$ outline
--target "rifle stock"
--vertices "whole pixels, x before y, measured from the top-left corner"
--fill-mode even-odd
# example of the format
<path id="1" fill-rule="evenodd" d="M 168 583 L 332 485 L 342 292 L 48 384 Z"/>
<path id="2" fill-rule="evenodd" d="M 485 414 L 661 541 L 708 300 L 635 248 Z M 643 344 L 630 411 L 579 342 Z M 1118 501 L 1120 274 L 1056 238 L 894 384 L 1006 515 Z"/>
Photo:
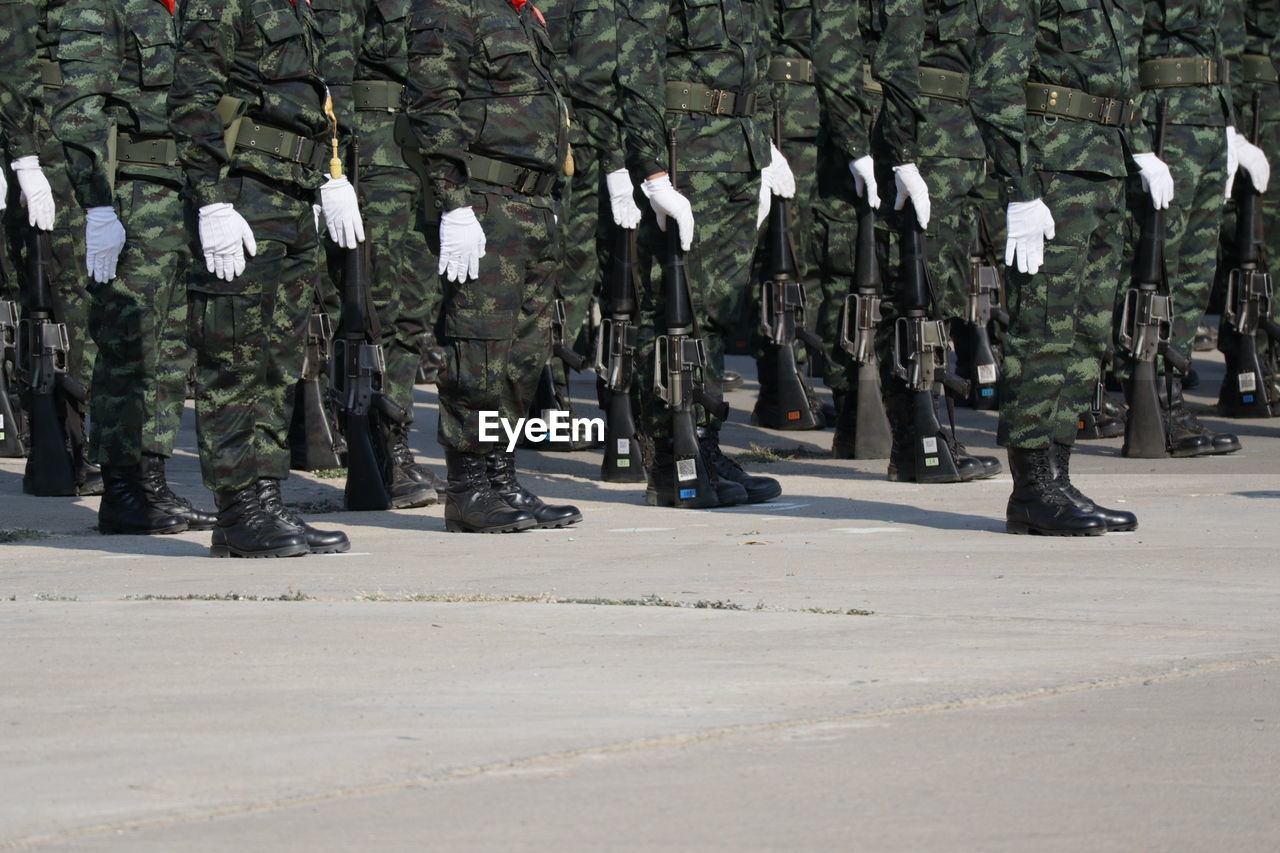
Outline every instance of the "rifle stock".
<path id="1" fill-rule="evenodd" d="M 975 409 L 989 410 L 998 408 L 997 390 L 1001 368 L 992 341 L 991 329 L 994 307 L 998 306 L 1001 289 L 1001 280 L 998 268 L 992 261 L 992 249 L 984 239 L 987 235 L 980 221 L 974 235 L 974 244 L 970 253 L 970 267 L 965 316 L 957 326 L 960 333 L 956 341 L 957 359 L 963 366 L 962 372 L 970 382 L 969 404 Z"/>
<path id="2" fill-rule="evenodd" d="M 841 331 L 841 345 L 857 367 L 856 380 L 856 396 L 845 400 L 840 415 L 842 423 L 849 421 L 849 408 L 853 407 L 853 459 L 884 459 L 889 457 L 892 441 L 888 418 L 883 399 L 879 364 L 875 344 L 876 331 L 881 323 L 882 281 L 877 261 L 875 231 L 876 213 L 864 199 L 858 206 L 858 227 L 855 258 L 855 292 L 847 296 L 842 314 Z"/>
<path id="3" fill-rule="evenodd" d="M 634 259 L 636 230 L 617 227 L 614 232 L 610 269 L 605 285 L 610 316 L 603 319 L 596 340 L 595 369 L 605 387 L 607 417 L 604 456 L 601 467 L 601 480 L 608 482 L 643 482 L 645 478 L 631 398 L 639 331 L 633 320 L 637 309 L 635 280 L 637 273 Z"/>
<path id="4" fill-rule="evenodd" d="M 302 372 L 295 391 L 296 397 L 292 422 L 290 426 L 291 468 L 312 471 L 341 467 L 341 456 L 345 449 L 332 407 L 332 399 L 322 383 L 326 383 L 330 370 L 330 344 L 334 336 L 329 315 L 321 307 L 308 317 Z"/>
<path id="5" fill-rule="evenodd" d="M 0 457 L 24 457 L 26 453 L 23 435 L 22 411 L 13 387 L 16 382 L 16 356 L 18 321 L 16 305 L 13 301 L 3 300 L 0 304 Z"/>

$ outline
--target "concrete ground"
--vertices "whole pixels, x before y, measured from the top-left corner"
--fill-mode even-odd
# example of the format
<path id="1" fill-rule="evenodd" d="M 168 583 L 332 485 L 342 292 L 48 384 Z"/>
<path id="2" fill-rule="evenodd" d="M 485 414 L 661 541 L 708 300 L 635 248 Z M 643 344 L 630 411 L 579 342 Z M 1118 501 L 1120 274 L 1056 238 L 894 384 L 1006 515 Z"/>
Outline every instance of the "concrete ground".
<path id="1" fill-rule="evenodd" d="M 582 507 L 587 520 L 572 529 L 488 537 L 444 534 L 439 507 L 376 514 L 340 512 L 342 481 L 295 475 L 285 493 L 316 522 L 345 528 L 355 544 L 350 554 L 282 560 L 208 560 L 206 532 L 153 538 L 103 537 L 94 532 L 96 500 L 23 497 L 20 460 L 0 460 L 0 537 L 0 604 L 0 850 L 221 851 L 659 851 L 1275 851 L 1280 833 L 1280 531 L 1280 422 L 1205 420 L 1241 434 L 1245 450 L 1228 458 L 1122 460 L 1118 440 L 1084 444 L 1073 462 L 1076 482 L 1099 501 L 1138 512 L 1139 531 L 1093 539 L 1014 537 L 1001 532 L 1009 479 L 930 488 L 885 482 L 882 462 L 827 459 L 831 432 L 774 433 L 746 425 L 755 385 L 729 396 L 736 410 L 724 443 L 740 453 L 753 445 L 802 452 L 749 468 L 781 478 L 786 494 L 772 504 L 705 512 L 645 508 L 639 488 L 597 482 L 598 452 L 520 454 L 529 486 Z M 170 480 L 205 503 L 188 415 Z M 416 450 L 439 469 L 432 388 L 418 388 Z M 961 438 L 973 448 L 991 449 L 995 415 L 961 410 Z M 1203 412 L 1222 375 L 1220 360 L 1199 355 L 1204 384 L 1191 398 Z M 586 401 L 592 386 L 581 377 L 574 392 Z"/>

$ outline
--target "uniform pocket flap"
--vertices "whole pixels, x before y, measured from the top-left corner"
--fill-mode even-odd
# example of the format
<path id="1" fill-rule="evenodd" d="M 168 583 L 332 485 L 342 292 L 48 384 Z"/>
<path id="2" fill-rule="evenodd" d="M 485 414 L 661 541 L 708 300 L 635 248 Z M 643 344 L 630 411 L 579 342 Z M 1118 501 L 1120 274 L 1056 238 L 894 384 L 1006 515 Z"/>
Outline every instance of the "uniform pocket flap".
<path id="1" fill-rule="evenodd" d="M 408 16 L 409 12 L 409 0 L 377 0 L 376 6 L 383 21 L 388 22 L 400 20 Z"/>
<path id="2" fill-rule="evenodd" d="M 257 23 L 267 40 L 273 44 L 302 35 L 303 31 L 300 22 L 291 12 L 274 10 L 257 13 Z"/>

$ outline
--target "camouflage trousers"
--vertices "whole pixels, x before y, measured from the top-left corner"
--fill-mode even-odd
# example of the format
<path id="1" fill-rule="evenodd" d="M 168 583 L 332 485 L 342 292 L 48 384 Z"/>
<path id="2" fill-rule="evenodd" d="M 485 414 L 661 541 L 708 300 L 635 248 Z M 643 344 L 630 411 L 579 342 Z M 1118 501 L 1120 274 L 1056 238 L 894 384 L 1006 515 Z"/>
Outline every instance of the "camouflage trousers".
<path id="1" fill-rule="evenodd" d="M 846 297 L 855 290 L 856 252 L 858 229 L 855 187 L 845 156 L 832 145 L 821 145 L 817 154 L 817 188 L 813 206 L 812 237 L 816 272 L 814 289 L 820 294 L 820 302 L 816 315 L 816 330 L 825 347 L 824 381 L 833 392 L 843 394 L 850 392 L 857 372 L 841 344 L 842 316 Z M 882 189 L 882 194 L 892 200 L 892 192 Z M 880 252 L 888 245 L 882 241 Z"/>
<path id="2" fill-rule="evenodd" d="M 693 246 L 686 254 L 687 274 L 697 334 L 705 336 L 708 352 L 707 386 L 718 390 L 724 369 L 725 341 L 749 310 L 752 297 L 751 266 L 757 239 L 756 219 L 761 175 L 756 172 L 684 172 L 679 174 L 677 189 L 690 200 L 696 225 Z M 640 347 L 637 354 L 636 405 L 640 430 L 654 438 L 669 437 L 670 421 L 666 407 L 653 391 L 653 352 L 656 336 L 665 333 L 662 263 L 667 256 L 666 234 L 659 230 L 648 210 L 640 226 L 638 245 Z"/>
<path id="3" fill-rule="evenodd" d="M 290 459 L 287 437 L 295 385 L 301 373 L 304 338 L 318 266 L 319 242 L 312 206 L 314 191 L 270 182 L 249 174 L 234 174 L 224 180 L 230 185 L 229 199 L 251 227 L 257 242 L 257 255 L 247 259 L 245 272 L 229 283 L 214 277 L 198 259 L 189 280 L 188 339 L 196 354 L 197 377 L 196 422 L 204 484 L 213 491 L 241 489 L 259 478 L 287 479 Z M 189 222 L 190 234 L 198 233 L 194 221 Z"/>
<path id="4" fill-rule="evenodd" d="M 590 146 L 574 146 L 575 173 L 570 182 L 569 199 L 565 207 L 565 253 L 564 272 L 558 287 L 566 309 L 566 335 L 572 340 L 586 318 L 592 295 L 599 290 L 602 269 L 615 225 L 599 152 Z"/>
<path id="5" fill-rule="evenodd" d="M 1075 441 L 1078 415 L 1089 407 L 1111 328 L 1117 277 L 1123 254 L 1125 203 L 1125 180 L 1091 173 L 1067 172 L 1039 172 L 1040 196 L 1053 214 L 1056 238 L 1045 242 L 1044 264 L 1034 277 L 1008 267 L 1007 296 L 1011 323 L 1004 340 L 1004 368 L 998 437 L 1001 446 L 1041 450 L 1054 442 L 1070 445 Z"/>
<path id="6" fill-rule="evenodd" d="M 1165 210 L 1164 259 L 1173 312 L 1171 344 L 1186 357 L 1191 355 L 1196 330 L 1207 308 L 1217 266 L 1226 178 L 1226 145 L 1224 128 L 1169 124 L 1166 128 L 1163 159 L 1171 171 L 1175 189 L 1174 202 Z M 1118 306 L 1129 288 L 1138 238 L 1141 230 L 1140 217 L 1148 216 L 1149 201 L 1138 177 L 1133 175 L 1128 182 L 1129 235 L 1118 290 Z"/>
<path id="7" fill-rule="evenodd" d="M 445 366 L 439 377 L 439 441 L 446 449 L 483 454 L 507 444 L 499 429 L 500 442 L 481 441 L 480 412 L 497 412 L 512 423 L 527 415 L 540 374 L 550 353 L 551 309 L 563 263 L 563 235 L 554 218 L 560 206 L 550 198 L 476 191 L 474 185 L 470 203 L 486 234 L 486 254 L 479 262 L 479 277 L 461 283 L 444 281 L 443 315 Z"/>
<path id="8" fill-rule="evenodd" d="M 370 257 L 370 294 L 381 329 L 381 340 L 385 361 L 383 390 L 393 402 L 407 411 L 412 420 L 413 404 L 413 387 L 420 360 L 424 337 L 431 328 L 433 303 L 437 298 L 436 259 L 421 225 L 421 184 L 416 174 L 406 169 L 383 166 L 363 166 L 360 177 L 360 199 Z M 333 247 L 339 260 L 336 269 L 342 271 L 344 251 Z"/>
<path id="9" fill-rule="evenodd" d="M 104 285 L 90 280 L 89 330 L 99 349 L 93 379 L 91 452 L 97 463 L 123 466 L 139 464 L 143 453 L 171 456 L 185 400 L 187 375 L 192 359 L 186 338 L 187 301 L 186 278 L 190 265 L 190 247 L 178 182 L 120 179 L 115 186 L 115 204 L 128 239 L 119 258 L 116 277 Z"/>

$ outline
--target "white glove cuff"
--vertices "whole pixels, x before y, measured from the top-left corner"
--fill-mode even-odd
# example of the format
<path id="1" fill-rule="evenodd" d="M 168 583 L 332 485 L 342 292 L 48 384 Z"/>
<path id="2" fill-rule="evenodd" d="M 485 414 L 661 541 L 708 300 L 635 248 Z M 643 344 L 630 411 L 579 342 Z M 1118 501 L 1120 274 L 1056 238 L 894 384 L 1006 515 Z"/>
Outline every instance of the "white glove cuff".
<path id="1" fill-rule="evenodd" d="M 39 170 L 41 167 L 37 155 L 29 155 L 12 161 L 11 165 L 12 171 L 17 172 L 23 170 Z"/>

